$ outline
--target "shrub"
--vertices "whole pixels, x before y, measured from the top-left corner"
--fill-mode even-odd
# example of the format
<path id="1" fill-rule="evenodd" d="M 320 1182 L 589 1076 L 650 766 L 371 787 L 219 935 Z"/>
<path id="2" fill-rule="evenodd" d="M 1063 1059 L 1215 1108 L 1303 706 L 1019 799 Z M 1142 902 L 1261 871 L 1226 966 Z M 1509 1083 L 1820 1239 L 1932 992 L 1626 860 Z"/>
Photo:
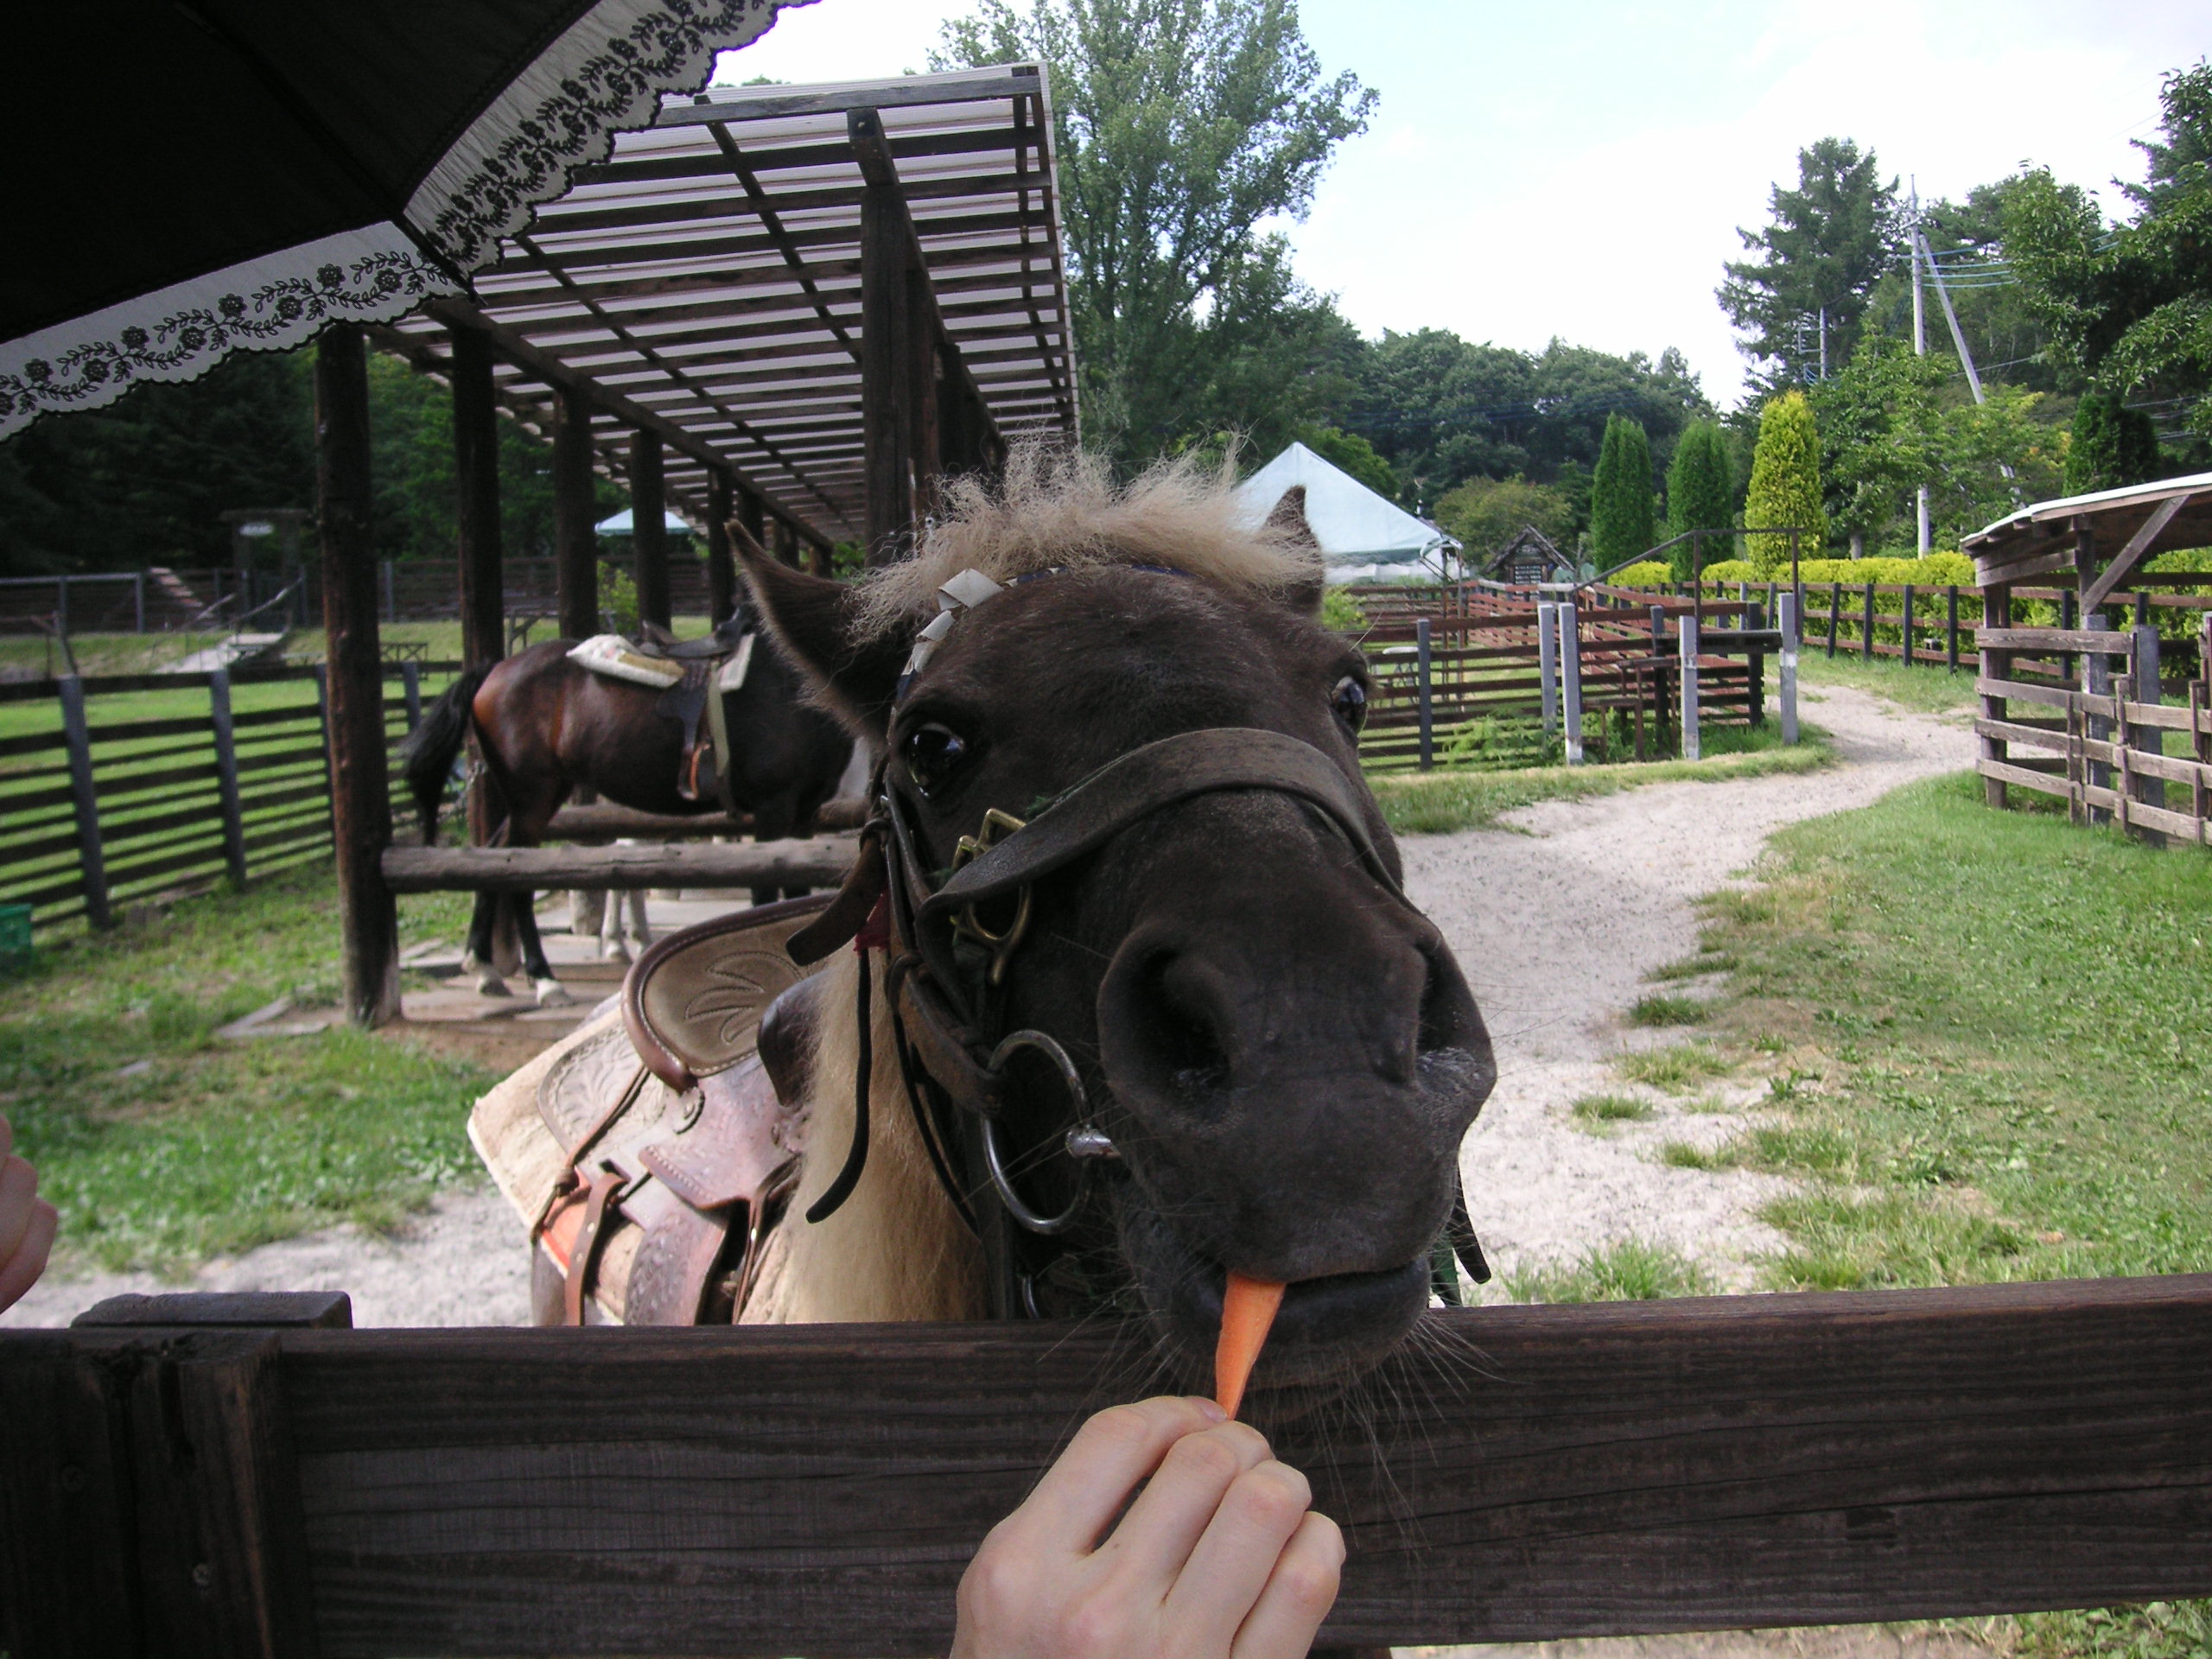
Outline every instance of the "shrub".
<path id="1" fill-rule="evenodd" d="M 1669 531 L 1673 537 L 1684 537 L 1693 531 L 1724 529 L 1732 523 L 1733 487 L 1725 434 L 1716 423 L 1703 422 L 1693 423 L 1680 439 L 1668 474 Z M 1684 539 L 1670 551 L 1675 581 L 1692 578 L 1695 542 Z M 1727 550 L 1732 539 L 1705 537 L 1702 543 L 1708 556 L 1716 550 Z"/>
<path id="2" fill-rule="evenodd" d="M 1344 588 L 1332 586 L 1325 589 L 1320 620 L 1325 627 L 1348 634 L 1363 633 L 1370 626 L 1370 619 L 1357 599 Z"/>
<path id="3" fill-rule="evenodd" d="M 1535 528 L 1565 552 L 1573 553 L 1575 516 L 1573 505 L 1559 490 L 1517 478 L 1502 480 L 1475 478 L 1459 485 L 1436 502 L 1433 518 L 1440 527 L 1460 540 L 1471 556 L 1499 550 L 1526 526 Z"/>
<path id="4" fill-rule="evenodd" d="M 1601 571 L 1632 558 L 1653 546 L 1654 502 L 1650 455 L 1647 436 L 1642 425 L 1614 413 L 1608 416 L 1592 485 L 1591 531 L 1592 556 Z"/>
<path id="5" fill-rule="evenodd" d="M 1762 415 L 1744 515 L 1745 529 L 1799 527 L 1808 532 L 1800 539 L 1800 555 L 1821 551 L 1826 543 L 1827 524 L 1820 476 L 1819 439 L 1813 411 L 1803 394 L 1794 390 L 1766 403 Z M 1762 576 L 1789 567 L 1789 537 L 1771 533 L 1751 537 L 1751 554 Z"/>

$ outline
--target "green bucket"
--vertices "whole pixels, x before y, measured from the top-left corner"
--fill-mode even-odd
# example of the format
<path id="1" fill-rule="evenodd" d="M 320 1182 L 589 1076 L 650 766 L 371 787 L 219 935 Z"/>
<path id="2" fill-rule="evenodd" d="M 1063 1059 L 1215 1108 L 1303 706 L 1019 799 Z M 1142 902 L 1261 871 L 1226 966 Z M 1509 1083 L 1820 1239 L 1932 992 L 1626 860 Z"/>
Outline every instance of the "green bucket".
<path id="1" fill-rule="evenodd" d="M 0 904 L 0 963 L 11 963 L 28 960 L 33 953 L 32 923 L 32 906 L 26 904 Z"/>

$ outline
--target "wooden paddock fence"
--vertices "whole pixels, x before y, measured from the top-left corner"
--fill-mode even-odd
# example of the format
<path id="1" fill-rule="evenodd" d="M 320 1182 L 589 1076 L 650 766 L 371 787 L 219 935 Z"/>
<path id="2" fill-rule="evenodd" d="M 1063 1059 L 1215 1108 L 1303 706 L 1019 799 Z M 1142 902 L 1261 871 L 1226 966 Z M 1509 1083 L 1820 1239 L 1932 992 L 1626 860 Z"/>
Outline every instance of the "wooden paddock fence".
<path id="1" fill-rule="evenodd" d="M 982 1533 L 1013 1508 L 1086 1411 L 1157 1385 L 1136 1333 L 1055 1324 L 563 1330 L 342 1330 L 342 1296 L 122 1298 L 68 1332 L 0 1332 L 0 1618 L 12 1659 L 518 1655 L 928 1655 L 948 1647 L 956 1580 Z M 2212 1275 L 1434 1313 L 1417 1347 L 1363 1389 L 1356 1412 L 1271 1427 L 1349 1537 L 1343 1592 L 1322 1641 L 1364 1646 L 1452 1643 L 2015 1612 L 2212 1594 Z"/>
<path id="2" fill-rule="evenodd" d="M 320 669 L 301 668 L 193 675 L 153 674 L 0 684 L 0 709 L 48 728 L 0 737 L 0 903 L 30 904 L 37 929 L 79 919 L 105 927 L 131 903 L 229 879 L 238 883 L 329 855 L 332 848 L 327 715 Z M 453 665 L 408 663 L 391 668 L 385 690 L 387 738 L 395 746 L 416 719 L 424 697 L 443 688 Z M 394 811 L 413 811 L 395 772 Z M 133 715 L 150 701 L 161 713 Z M 187 712 L 168 712 L 170 703 L 195 705 Z"/>

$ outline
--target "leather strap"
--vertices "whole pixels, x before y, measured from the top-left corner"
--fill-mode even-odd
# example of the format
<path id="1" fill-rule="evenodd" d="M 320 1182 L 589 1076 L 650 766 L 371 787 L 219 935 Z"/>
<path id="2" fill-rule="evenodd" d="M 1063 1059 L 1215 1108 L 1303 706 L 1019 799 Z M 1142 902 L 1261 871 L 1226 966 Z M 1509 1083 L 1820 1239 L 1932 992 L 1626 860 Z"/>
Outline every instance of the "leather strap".
<path id="1" fill-rule="evenodd" d="M 625 1177 L 616 1171 L 603 1169 L 592 1179 L 583 1222 L 570 1252 L 563 1292 L 564 1324 L 577 1327 L 584 1324 L 583 1304 L 588 1279 L 594 1267 L 603 1236 L 607 1209 L 613 1195 L 625 1183 Z"/>
<path id="2" fill-rule="evenodd" d="M 1287 734 L 1259 728 L 1212 728 L 1180 734 L 1144 746 L 1105 765 L 1069 790 L 1043 812 L 959 870 L 919 908 L 923 920 L 942 919 L 969 905 L 1013 893 L 1104 844 L 1128 827 L 1173 804 L 1209 792 L 1249 788 L 1297 797 L 1319 808 L 1344 836 L 1368 870 L 1389 892 L 1402 898 L 1399 884 L 1376 845 L 1367 822 L 1368 800 L 1336 763 L 1311 744 Z"/>
<path id="3" fill-rule="evenodd" d="M 786 953 L 800 966 L 810 966 L 852 940 L 871 915 L 888 884 L 881 831 L 872 824 L 863 828 L 855 861 L 837 894 L 820 916 L 790 936 L 785 944 Z"/>

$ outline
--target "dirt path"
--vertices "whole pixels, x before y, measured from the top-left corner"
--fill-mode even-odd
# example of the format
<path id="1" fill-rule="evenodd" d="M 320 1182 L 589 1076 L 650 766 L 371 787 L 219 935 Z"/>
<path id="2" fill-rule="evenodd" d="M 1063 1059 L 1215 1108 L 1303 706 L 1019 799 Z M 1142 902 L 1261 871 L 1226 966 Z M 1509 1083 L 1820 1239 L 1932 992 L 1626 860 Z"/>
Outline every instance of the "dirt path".
<path id="1" fill-rule="evenodd" d="M 1501 1078 L 1462 1154 L 1471 1216 L 1500 1279 L 1516 1267 L 1570 1262 L 1592 1247 L 1630 1237 L 1673 1245 L 1729 1289 L 1749 1285 L 1751 1259 L 1780 1242 L 1752 1213 L 1784 1184 L 1771 1176 L 1663 1166 L 1654 1154 L 1667 1139 L 1713 1145 L 1741 1122 L 1661 1103 L 1656 1117 L 1592 1133 L 1567 1115 L 1577 1096 L 1624 1091 L 1608 1060 L 1625 1049 L 1673 1040 L 1681 1033 L 1632 1030 L 1622 1020 L 1653 969 L 1694 954 L 1697 928 L 1693 900 L 1742 878 L 1773 830 L 1795 821 L 1866 804 L 1907 781 L 1973 765 L 1973 735 L 1963 720 L 1895 713 L 1866 693 L 1828 686 L 1806 715 L 1831 734 L 1840 763 L 1821 773 L 1646 786 L 1582 802 L 1547 802 L 1508 816 L 1506 828 L 1405 839 L 1408 888 L 1450 939 L 1491 1027 Z M 1742 1106 L 1755 1091 L 1722 1088 L 1700 1090 L 1694 1098 Z"/>
<path id="2" fill-rule="evenodd" d="M 1907 780 L 1971 765 L 1971 737 L 1962 723 L 1885 713 L 1865 694 L 1831 687 L 1807 713 L 1834 734 L 1840 764 L 1821 773 L 1717 783 L 1651 785 L 1584 802 L 1544 804 L 1511 816 L 1512 828 L 1406 840 L 1408 887 L 1452 939 L 1492 1028 L 1502 1077 L 1465 1152 L 1471 1205 L 1486 1249 L 1498 1268 L 1571 1259 L 1590 1246 L 1627 1236 L 1674 1243 L 1730 1286 L 1746 1282 L 1747 1260 L 1776 1242 L 1751 1216 L 1776 1185 L 1770 1177 L 1666 1168 L 1649 1154 L 1662 1139 L 1718 1140 L 1728 1120 L 1665 1108 L 1656 1120 L 1596 1135 L 1575 1127 L 1566 1109 L 1578 1095 L 1618 1089 L 1607 1057 L 1654 1039 L 1618 1023 L 1652 968 L 1691 954 L 1696 939 L 1691 899 L 1726 883 L 1751 863 L 1769 831 L 1794 820 L 1866 804 Z M 206 1264 L 179 1287 L 143 1273 L 50 1278 L 0 1319 L 6 1325 L 57 1325 L 107 1294 L 163 1288 L 350 1290 L 358 1325 L 520 1324 L 527 1318 L 526 1255 L 511 1211 L 489 1187 L 443 1192 L 411 1225 L 389 1238 L 334 1227 Z"/>

